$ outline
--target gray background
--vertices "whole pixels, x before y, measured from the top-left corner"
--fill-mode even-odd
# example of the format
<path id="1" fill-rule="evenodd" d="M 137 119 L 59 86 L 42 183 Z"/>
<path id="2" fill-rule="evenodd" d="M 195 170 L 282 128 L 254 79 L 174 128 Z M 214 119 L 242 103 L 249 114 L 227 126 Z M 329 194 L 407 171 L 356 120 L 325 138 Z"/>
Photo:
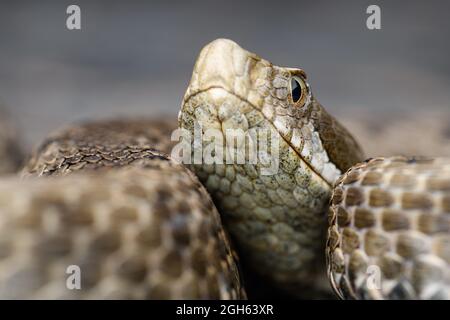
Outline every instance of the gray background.
<path id="1" fill-rule="evenodd" d="M 190 76 L 196 56 L 203 45 L 218 37 L 231 38 L 243 46 L 278 65 L 300 67 L 306 70 L 315 95 L 329 111 L 361 131 L 365 129 L 351 124 L 359 117 L 383 119 L 400 118 L 405 114 L 432 114 L 446 124 L 442 130 L 447 130 L 450 137 L 449 113 L 450 107 L 450 31 L 450 1 L 299 1 L 150 1 L 2 1 L 0 5 L 0 98 L 18 124 L 28 144 L 36 142 L 49 132 L 68 122 L 88 119 L 126 115 L 165 115 L 175 117 Z M 67 6 L 72 3 L 80 5 L 82 12 L 82 31 L 68 31 L 65 26 Z M 369 4 L 379 4 L 382 10 L 382 31 L 369 31 L 366 27 L 366 9 Z M 416 130 L 412 121 L 411 131 Z M 422 129 L 426 135 L 427 125 Z"/>

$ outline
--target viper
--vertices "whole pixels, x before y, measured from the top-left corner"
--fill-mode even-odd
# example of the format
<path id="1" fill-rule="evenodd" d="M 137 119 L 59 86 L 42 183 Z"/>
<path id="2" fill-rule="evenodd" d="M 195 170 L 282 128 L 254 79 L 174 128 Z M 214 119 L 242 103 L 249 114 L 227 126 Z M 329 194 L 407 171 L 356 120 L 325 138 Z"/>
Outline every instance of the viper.
<path id="1" fill-rule="evenodd" d="M 183 99 L 178 121 L 132 119 L 85 123 L 70 126 L 51 135 L 37 147 L 22 170 L 22 178 L 2 178 L 0 182 L 0 296 L 17 298 L 197 298 L 230 299 L 246 298 L 246 279 L 256 274 L 259 285 L 272 286 L 295 297 L 317 297 L 332 291 L 340 298 L 361 299 L 448 299 L 450 291 L 449 265 L 450 235 L 450 163 L 448 159 L 409 158 L 399 157 L 366 159 L 359 143 L 316 99 L 303 69 L 279 67 L 243 49 L 231 40 L 217 39 L 203 48 L 195 64 L 191 80 Z M 213 150 L 214 162 L 183 162 L 174 148 L 177 142 L 170 139 L 177 127 L 190 137 L 190 159 L 195 158 L 196 150 Z M 229 162 L 226 157 L 246 150 L 250 135 L 256 144 L 269 144 L 253 161 Z M 70 265 L 78 265 L 81 271 L 81 290 L 67 290 L 65 269 Z M 231 129 L 245 134 L 244 142 L 232 143 L 228 134 Z M 277 161 L 276 171 L 267 172 L 267 158 Z M 196 139 L 195 130 L 216 132 Z M 261 132 L 270 134 L 271 139 L 262 138 Z M 220 141 L 229 147 L 215 148 Z"/>

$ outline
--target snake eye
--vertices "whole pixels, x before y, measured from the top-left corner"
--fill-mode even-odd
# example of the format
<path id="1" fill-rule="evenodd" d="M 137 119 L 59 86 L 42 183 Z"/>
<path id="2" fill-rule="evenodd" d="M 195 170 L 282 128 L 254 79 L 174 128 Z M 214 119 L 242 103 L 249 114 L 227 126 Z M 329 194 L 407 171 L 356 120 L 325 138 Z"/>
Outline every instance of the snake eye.
<path id="1" fill-rule="evenodd" d="M 305 103 L 306 97 L 309 93 L 309 89 L 308 85 L 302 77 L 294 75 L 292 75 L 291 78 L 291 95 L 292 101 L 296 106 L 300 106 L 300 107 Z"/>
<path id="2" fill-rule="evenodd" d="M 293 102 L 296 103 L 301 99 L 302 93 L 302 87 L 299 80 L 300 80 L 299 78 L 294 76 L 294 77 L 291 78 L 291 94 Z"/>

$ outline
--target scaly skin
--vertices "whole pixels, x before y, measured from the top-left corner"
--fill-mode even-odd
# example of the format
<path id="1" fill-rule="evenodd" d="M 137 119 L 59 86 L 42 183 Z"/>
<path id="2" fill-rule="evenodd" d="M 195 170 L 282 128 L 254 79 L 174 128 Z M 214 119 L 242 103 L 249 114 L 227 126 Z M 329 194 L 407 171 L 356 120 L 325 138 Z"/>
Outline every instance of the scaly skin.
<path id="1" fill-rule="evenodd" d="M 22 176 L 42 176 L 63 175 L 84 169 L 120 168 L 132 164 L 145 164 L 148 159 L 164 157 L 169 154 L 174 143 L 169 140 L 171 132 L 176 128 L 173 122 L 161 120 L 135 119 L 100 121 L 70 126 L 51 135 L 44 140 L 33 153 L 22 171 Z"/>
<path id="2" fill-rule="evenodd" d="M 206 191 L 191 172 L 154 147 L 169 151 L 171 143 L 169 139 L 172 125 L 161 121 L 127 120 L 99 122 L 70 127 L 49 137 L 36 151 L 23 172 L 26 179 L 20 180 L 12 178 L 0 180 L 0 298 L 53 299 L 236 299 L 245 297 L 237 266 L 219 215 Z M 81 290 L 68 290 L 66 268 L 74 264 L 81 268 Z"/>
<path id="3" fill-rule="evenodd" d="M 251 268 L 280 286 L 300 293 L 302 287 L 317 286 L 320 281 L 314 274 L 325 277 L 324 262 L 326 211 L 331 193 L 331 187 L 335 180 L 352 165 L 363 160 L 363 153 L 351 135 L 331 116 L 322 107 L 313 96 L 305 79 L 306 75 L 302 70 L 278 67 L 252 53 L 246 51 L 230 40 L 220 39 L 207 45 L 201 52 L 195 65 L 191 81 L 183 100 L 182 108 L 179 114 L 179 126 L 193 133 L 197 123 L 204 131 L 211 128 L 218 129 L 222 134 L 222 139 L 227 142 L 226 129 L 240 129 L 244 132 L 249 132 L 253 129 L 269 129 L 279 138 L 279 168 L 274 175 L 262 175 L 262 165 L 247 162 L 243 164 L 193 164 L 189 167 L 195 172 L 211 194 L 223 217 L 226 225 L 239 247 L 241 259 Z M 303 83 L 302 96 L 298 103 L 294 103 L 289 84 L 292 76 L 299 77 Z M 205 150 L 212 142 L 204 138 L 201 143 L 193 145 L 192 154 L 201 146 Z"/>
<path id="4" fill-rule="evenodd" d="M 328 271 L 334 291 L 342 298 L 353 299 L 450 299 L 450 159 L 441 158 L 431 159 L 410 159 L 401 157 L 376 158 L 354 166 L 337 181 L 333 194 L 330 211 L 327 250 Z"/>

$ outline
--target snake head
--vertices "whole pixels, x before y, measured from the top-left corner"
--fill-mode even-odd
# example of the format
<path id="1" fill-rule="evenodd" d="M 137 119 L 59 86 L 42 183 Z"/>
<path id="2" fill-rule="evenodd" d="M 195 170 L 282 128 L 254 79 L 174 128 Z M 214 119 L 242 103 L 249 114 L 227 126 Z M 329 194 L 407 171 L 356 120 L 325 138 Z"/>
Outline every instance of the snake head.
<path id="1" fill-rule="evenodd" d="M 219 123 L 234 122 L 233 126 L 241 127 L 245 131 L 250 126 L 249 122 L 267 120 L 270 124 L 298 155 L 306 163 L 330 185 L 352 165 L 363 160 L 364 155 L 359 145 L 349 132 L 327 113 L 314 97 L 305 72 L 300 68 L 280 67 L 242 48 L 233 41 L 226 39 L 218 39 L 203 47 L 195 64 L 191 80 L 183 100 L 183 107 L 179 116 L 180 124 L 184 113 L 201 105 L 202 109 L 196 113 L 202 113 L 204 118 L 218 118 Z"/>
<path id="2" fill-rule="evenodd" d="M 275 113 L 274 107 L 282 107 L 295 117 L 301 108 L 309 104 L 312 98 L 310 87 L 306 81 L 307 75 L 302 69 L 294 68 L 285 68 L 279 67 L 242 48 L 233 41 L 226 39 L 217 39 L 204 47 L 200 53 L 194 67 L 192 78 L 184 98 L 184 102 L 194 95 L 213 89 L 220 89 L 241 99 L 246 101 L 260 110 Z"/>

